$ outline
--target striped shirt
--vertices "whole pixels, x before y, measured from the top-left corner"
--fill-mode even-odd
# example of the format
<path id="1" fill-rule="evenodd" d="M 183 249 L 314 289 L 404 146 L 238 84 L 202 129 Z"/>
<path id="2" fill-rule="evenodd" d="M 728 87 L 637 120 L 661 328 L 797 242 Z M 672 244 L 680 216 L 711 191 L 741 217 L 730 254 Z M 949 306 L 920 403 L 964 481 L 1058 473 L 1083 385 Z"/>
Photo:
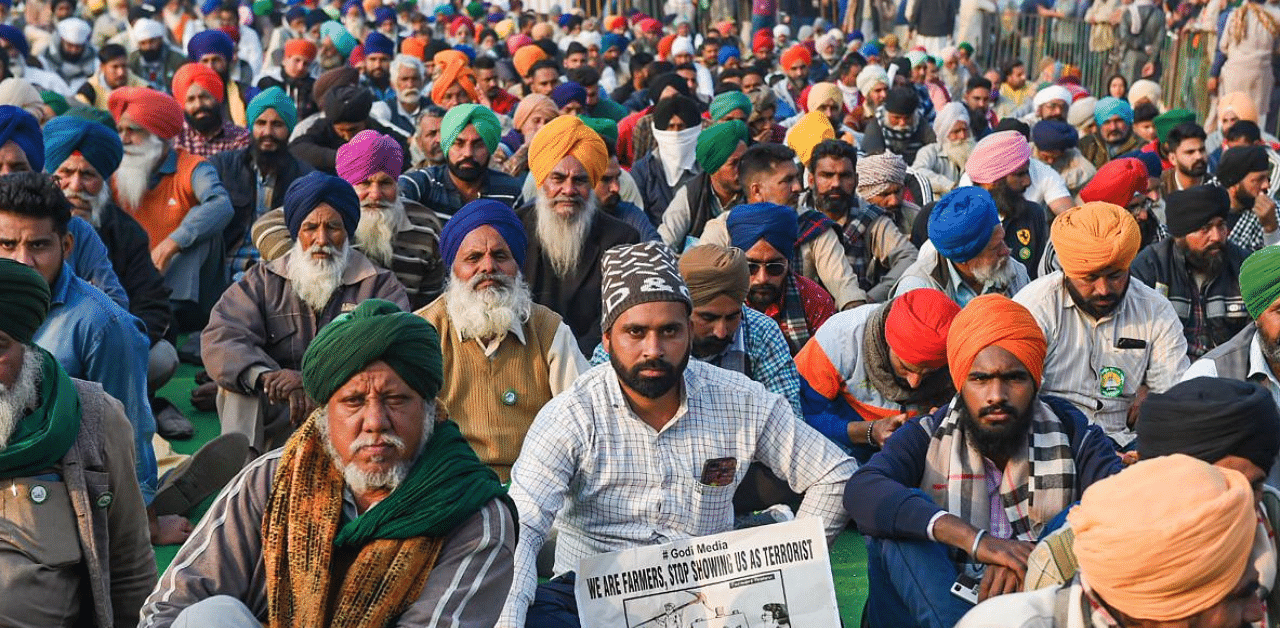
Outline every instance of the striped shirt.
<path id="1" fill-rule="evenodd" d="M 728 531 L 733 528 L 733 496 L 753 460 L 763 463 L 805 496 L 797 515 L 821 517 L 829 538 L 841 531 L 848 517 L 841 504 L 845 484 L 857 465 L 817 432 L 796 418 L 785 400 L 742 375 L 692 360 L 684 371 L 681 404 L 673 419 L 658 432 L 633 414 L 611 365 L 600 365 L 580 376 L 573 386 L 542 408 L 529 431 L 512 472 L 511 494 L 519 512 L 520 528 L 511 593 L 497 625 L 506 628 L 522 627 L 537 585 L 535 562 L 555 519 L 558 535 L 555 568 L 559 574 L 575 569 L 582 558 L 606 552 Z M 736 466 L 732 483 L 714 487 L 700 482 L 703 468 L 709 461 L 731 459 Z"/>
<path id="2" fill-rule="evenodd" d="M 466 202 L 462 197 L 449 174 L 447 165 L 439 165 L 410 171 L 400 175 L 398 182 L 401 197 L 421 204 L 434 212 L 441 225 L 448 221 Z M 500 201 L 515 209 L 522 204 L 522 186 L 516 179 L 499 170 L 487 169 L 481 187 L 480 198 Z"/>

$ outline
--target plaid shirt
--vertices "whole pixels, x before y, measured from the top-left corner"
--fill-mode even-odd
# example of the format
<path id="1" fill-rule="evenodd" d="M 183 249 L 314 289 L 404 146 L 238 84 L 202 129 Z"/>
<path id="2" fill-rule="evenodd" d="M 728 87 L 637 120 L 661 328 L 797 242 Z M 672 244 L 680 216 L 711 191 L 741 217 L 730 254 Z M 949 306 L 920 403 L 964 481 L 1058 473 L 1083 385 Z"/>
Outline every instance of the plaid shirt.
<path id="1" fill-rule="evenodd" d="M 184 122 L 183 129 L 173 140 L 174 147 L 202 157 L 208 157 L 218 153 L 248 147 L 252 140 L 250 132 L 229 122 L 225 122 L 220 130 L 210 139 L 191 129 L 188 123 Z"/>
<path id="2" fill-rule="evenodd" d="M 796 417 L 785 400 L 742 375 L 691 360 L 683 375 L 682 401 L 673 419 L 657 432 L 632 412 L 611 365 L 599 365 L 581 375 L 571 387 L 545 405 L 535 418 L 512 470 L 510 492 L 520 516 L 520 542 L 515 551 L 512 588 L 498 627 L 521 627 L 537 585 L 535 562 L 554 520 L 559 533 L 556 551 L 556 572 L 573 571 L 582 557 L 732 530 L 734 494 L 753 460 L 765 464 L 805 497 L 797 515 L 822 518 L 828 537 L 839 534 L 848 518 L 841 503 L 845 484 L 857 465 L 833 444 Z M 701 483 L 702 472 L 709 461 L 732 462 L 733 480 L 720 486 Z"/>
<path id="3" fill-rule="evenodd" d="M 789 345 L 792 357 L 798 353 L 811 336 L 836 312 L 834 298 L 814 281 L 793 272 L 783 291 L 780 301 L 768 306 L 763 313 L 777 322 Z M 786 299 L 798 295 L 803 316 L 803 325 L 792 303 Z"/>

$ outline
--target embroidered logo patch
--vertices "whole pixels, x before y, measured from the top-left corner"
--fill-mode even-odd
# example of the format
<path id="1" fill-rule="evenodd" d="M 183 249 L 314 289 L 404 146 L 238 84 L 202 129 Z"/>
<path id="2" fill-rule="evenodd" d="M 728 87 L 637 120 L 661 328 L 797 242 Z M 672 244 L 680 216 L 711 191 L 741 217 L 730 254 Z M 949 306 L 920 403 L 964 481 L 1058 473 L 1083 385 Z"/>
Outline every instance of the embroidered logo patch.
<path id="1" fill-rule="evenodd" d="M 1100 392 L 1103 396 L 1113 398 L 1120 397 L 1124 391 L 1125 381 L 1125 374 L 1123 370 L 1115 367 L 1105 367 L 1100 370 L 1099 378 Z"/>
<path id="2" fill-rule="evenodd" d="M 1024 246 L 1019 249 L 1018 256 L 1020 260 L 1025 261 L 1030 259 L 1032 253 L 1030 248 Z"/>
<path id="3" fill-rule="evenodd" d="M 1017 231 L 1016 233 L 1018 240 L 1022 245 L 1026 246 L 1030 244 L 1031 240 L 1031 233 L 1030 229 L 1023 228 Z"/>

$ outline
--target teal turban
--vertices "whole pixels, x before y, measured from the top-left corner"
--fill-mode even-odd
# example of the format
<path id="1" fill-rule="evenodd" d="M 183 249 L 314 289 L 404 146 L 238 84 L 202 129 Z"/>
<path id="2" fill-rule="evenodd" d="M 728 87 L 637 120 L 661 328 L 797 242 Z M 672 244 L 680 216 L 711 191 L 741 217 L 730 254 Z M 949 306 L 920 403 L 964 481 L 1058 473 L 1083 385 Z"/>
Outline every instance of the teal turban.
<path id="1" fill-rule="evenodd" d="M 42 276 L 33 269 L 21 263 L 7 259 L 0 259 L 0 293 L 5 295 L 4 299 L 0 299 L 0 330 L 21 344 L 31 344 L 34 335 L 44 322 L 50 305 L 50 287 Z"/>
<path id="2" fill-rule="evenodd" d="M 1249 256 L 1241 265 L 1239 280 L 1241 295 L 1251 316 L 1256 319 L 1280 297 L 1280 247 L 1272 246 L 1265 246 Z"/>
<path id="3" fill-rule="evenodd" d="M 58 116 L 49 121 L 45 126 L 43 132 L 46 171 L 52 173 L 73 153 L 78 152 L 88 161 L 103 179 L 109 179 L 116 170 L 121 162 L 123 154 L 123 146 L 118 134 L 114 130 L 99 123 L 72 116 Z"/>
<path id="4" fill-rule="evenodd" d="M 333 394 L 372 362 L 380 360 L 388 364 L 405 382 L 425 399 L 434 399 L 444 382 L 441 349 L 438 331 L 422 317 L 403 311 L 395 304 L 381 299 L 368 299 L 349 313 L 339 316 L 323 328 L 311 343 L 303 357 L 302 372 L 304 388 L 313 401 L 325 405 Z"/>
<path id="5" fill-rule="evenodd" d="M 250 132 L 256 120 L 266 109 L 274 109 L 284 122 L 291 134 L 297 122 L 297 110 L 294 101 L 278 86 L 274 86 L 261 92 L 249 102 L 246 108 L 246 118 Z"/>
<path id="6" fill-rule="evenodd" d="M 732 120 L 716 124 L 702 131 L 698 137 L 695 152 L 695 159 L 702 171 L 709 174 L 713 174 L 723 166 L 737 149 L 739 143 L 748 141 L 749 136 L 746 124 L 738 120 Z"/>
<path id="7" fill-rule="evenodd" d="M 616 146 L 619 140 L 619 135 L 617 123 L 613 120 L 608 118 L 595 118 L 582 115 L 577 116 L 589 127 L 600 135 L 607 145 Z"/>
<path id="8" fill-rule="evenodd" d="M 345 57 L 349 56 L 354 49 L 359 44 L 358 40 L 347 31 L 343 25 L 337 22 L 326 22 L 321 27 L 321 33 L 322 37 L 328 37 L 341 56 Z"/>
<path id="9" fill-rule="evenodd" d="M 749 97 L 739 91 L 731 91 L 720 94 L 713 99 L 709 107 L 709 113 L 713 122 L 718 122 L 733 111 L 741 109 L 749 119 L 754 109 Z"/>
<path id="10" fill-rule="evenodd" d="M 1113 117 L 1120 116 L 1127 124 L 1132 125 L 1134 117 L 1134 113 L 1132 108 L 1128 102 L 1117 98 L 1108 96 L 1098 101 L 1095 106 L 1094 115 L 1095 122 L 1100 126 Z"/>
<path id="11" fill-rule="evenodd" d="M 489 109 L 477 104 L 470 103 L 452 107 L 442 119 L 440 128 L 441 140 L 441 146 L 446 155 L 460 133 L 467 125 L 474 125 L 491 154 L 496 148 L 501 136 L 501 125 L 495 114 Z"/>

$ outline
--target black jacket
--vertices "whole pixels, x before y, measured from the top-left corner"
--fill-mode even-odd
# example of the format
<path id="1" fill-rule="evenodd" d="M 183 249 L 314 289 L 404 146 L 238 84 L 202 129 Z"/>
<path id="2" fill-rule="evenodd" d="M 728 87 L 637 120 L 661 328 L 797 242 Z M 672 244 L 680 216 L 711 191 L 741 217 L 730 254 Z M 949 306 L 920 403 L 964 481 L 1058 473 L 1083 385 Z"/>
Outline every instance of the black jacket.
<path id="1" fill-rule="evenodd" d="M 314 169 L 330 174 L 335 174 L 336 151 L 347 142 L 335 132 L 331 123 L 322 116 L 303 134 L 290 143 L 289 150 L 295 157 L 311 165 Z M 412 168 L 410 150 L 401 133 L 385 126 L 370 118 L 366 122 L 366 129 L 373 130 L 396 139 L 401 146 L 403 158 L 402 172 Z"/>
<path id="2" fill-rule="evenodd" d="M 173 321 L 169 300 L 170 290 L 165 286 L 163 278 L 152 261 L 148 235 L 138 222 L 113 203 L 109 203 L 104 209 L 100 225 L 95 228 L 106 247 L 114 271 L 129 299 L 129 312 L 144 323 L 151 345 L 168 336 Z"/>
<path id="3" fill-rule="evenodd" d="M 256 172 L 253 166 L 249 147 L 212 155 L 208 160 L 214 167 L 228 193 L 234 212 L 234 217 L 225 230 L 223 240 L 229 255 L 239 249 L 246 234 L 257 217 L 257 191 Z M 271 200 L 267 205 L 268 210 L 282 206 L 285 193 L 294 180 L 311 172 L 315 169 L 287 152 L 275 181 Z"/>
<path id="4" fill-rule="evenodd" d="M 1190 357 L 1194 359 L 1229 340 L 1252 321 L 1242 298 L 1239 283 L 1240 266 L 1249 254 L 1244 249 L 1231 242 L 1225 242 L 1222 254 L 1222 267 L 1218 275 L 1202 288 L 1198 288 L 1188 269 L 1185 255 L 1171 238 L 1153 244 L 1142 250 L 1131 265 L 1131 274 L 1167 297 L 1181 320 L 1187 341 Z M 1197 325 L 1195 309 L 1200 309 L 1204 318 L 1202 325 Z"/>

